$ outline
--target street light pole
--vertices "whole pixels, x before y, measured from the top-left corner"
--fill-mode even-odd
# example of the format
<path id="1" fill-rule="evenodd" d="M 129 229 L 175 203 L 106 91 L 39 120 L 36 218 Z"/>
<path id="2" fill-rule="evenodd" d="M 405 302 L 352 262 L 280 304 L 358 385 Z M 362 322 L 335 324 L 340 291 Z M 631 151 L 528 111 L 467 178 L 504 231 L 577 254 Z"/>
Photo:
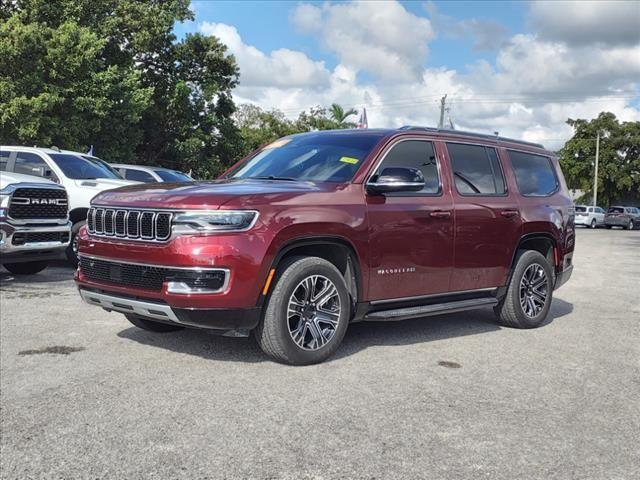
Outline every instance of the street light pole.
<path id="1" fill-rule="evenodd" d="M 600 133 L 598 130 L 596 142 L 595 166 L 594 182 L 593 199 L 593 207 L 597 206 L 597 192 L 598 174 L 599 152 Z"/>

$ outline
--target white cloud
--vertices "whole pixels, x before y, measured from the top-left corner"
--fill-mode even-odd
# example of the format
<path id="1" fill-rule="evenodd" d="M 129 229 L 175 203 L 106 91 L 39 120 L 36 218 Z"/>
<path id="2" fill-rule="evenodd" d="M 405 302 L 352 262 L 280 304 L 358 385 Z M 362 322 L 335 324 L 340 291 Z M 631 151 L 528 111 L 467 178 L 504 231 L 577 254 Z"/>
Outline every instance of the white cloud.
<path id="1" fill-rule="evenodd" d="M 532 1 L 530 11 L 534 25 L 542 38 L 565 42 L 571 45 L 588 45 L 597 43 L 613 45 L 632 45 L 640 43 L 640 3 L 636 0 L 609 0 L 605 1 Z"/>
<path id="2" fill-rule="evenodd" d="M 237 103 L 252 102 L 267 109 L 278 108 L 291 117 L 312 106 L 338 103 L 348 108 L 358 108 L 366 101 L 370 127 L 398 127 L 406 124 L 435 126 L 439 116 L 439 98 L 445 92 L 455 128 L 491 133 L 498 130 L 502 135 L 542 142 L 549 148 L 558 148 L 573 133 L 565 122 L 569 118 L 593 118 L 604 110 L 613 112 L 622 120 L 640 120 L 640 110 L 631 104 L 633 95 L 637 99 L 640 70 L 640 42 L 606 44 L 601 40 L 590 45 L 576 44 L 535 33 L 514 35 L 501 41 L 494 62 L 478 61 L 462 70 L 426 67 L 427 43 L 434 35 L 431 23 L 406 11 L 399 3 L 300 4 L 292 11 L 291 20 L 297 29 L 314 35 L 339 58 L 340 63 L 332 70 L 301 52 L 283 49 L 267 53 L 244 43 L 236 28 L 223 24 L 202 24 L 201 31 L 219 36 L 236 57 L 240 66 L 240 86 L 233 92 Z M 458 21 L 458 26 L 469 33 L 477 23 L 472 19 Z M 616 22 L 606 24 L 610 30 L 617 27 Z M 363 82 L 361 72 L 370 73 Z"/>
<path id="3" fill-rule="evenodd" d="M 301 4 L 296 7 L 291 18 L 296 30 L 315 35 L 323 45 L 338 56 L 340 63 L 348 67 L 367 72 L 376 77 L 388 81 L 414 81 L 418 79 L 428 53 L 428 43 L 434 35 L 430 20 L 408 12 L 399 2 L 384 2 L 326 3 L 319 7 L 309 4 Z"/>
<path id="4" fill-rule="evenodd" d="M 286 49 L 274 50 L 268 55 L 253 46 L 245 44 L 235 27 L 222 23 L 204 22 L 198 27 L 203 34 L 217 36 L 228 48 L 230 52 L 235 56 L 241 72 L 240 82 L 241 86 L 276 87 L 321 87 L 327 85 L 330 73 L 325 67 L 324 62 L 311 60 L 303 52 Z"/>

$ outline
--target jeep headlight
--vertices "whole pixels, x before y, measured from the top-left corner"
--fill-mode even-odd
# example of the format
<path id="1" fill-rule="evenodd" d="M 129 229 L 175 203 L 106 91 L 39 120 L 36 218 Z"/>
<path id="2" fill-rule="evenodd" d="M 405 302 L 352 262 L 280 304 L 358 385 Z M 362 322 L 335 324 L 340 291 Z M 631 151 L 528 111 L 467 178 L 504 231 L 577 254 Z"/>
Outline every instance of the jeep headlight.
<path id="1" fill-rule="evenodd" d="M 180 234 L 193 233 L 237 232 L 249 230 L 256 222 L 258 215 L 258 211 L 240 210 L 218 210 L 216 211 L 191 211 L 176 213 L 173 218 L 174 231 Z"/>

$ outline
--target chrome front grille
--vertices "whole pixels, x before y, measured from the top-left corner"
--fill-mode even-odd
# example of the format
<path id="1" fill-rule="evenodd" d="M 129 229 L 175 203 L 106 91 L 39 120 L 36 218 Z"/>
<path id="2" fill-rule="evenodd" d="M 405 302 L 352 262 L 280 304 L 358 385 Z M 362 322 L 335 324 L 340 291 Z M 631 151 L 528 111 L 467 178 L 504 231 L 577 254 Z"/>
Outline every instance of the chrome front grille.
<path id="1" fill-rule="evenodd" d="M 116 237 L 134 240 L 153 241 L 166 241 L 171 237 L 172 217 L 172 212 L 144 210 L 115 209 L 100 207 L 91 207 L 88 213 L 87 220 L 87 227 L 90 234 L 95 236 Z"/>

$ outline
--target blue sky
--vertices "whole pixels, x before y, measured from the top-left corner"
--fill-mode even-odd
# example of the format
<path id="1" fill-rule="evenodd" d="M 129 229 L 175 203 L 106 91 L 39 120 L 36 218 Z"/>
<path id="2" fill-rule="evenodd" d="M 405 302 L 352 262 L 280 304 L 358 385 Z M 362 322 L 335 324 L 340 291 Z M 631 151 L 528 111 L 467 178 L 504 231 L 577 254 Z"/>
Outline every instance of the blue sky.
<path id="1" fill-rule="evenodd" d="M 291 26 L 290 16 L 297 2 L 284 1 L 194 1 L 191 8 L 195 13 L 195 21 L 176 25 L 176 32 L 178 36 L 198 30 L 198 24 L 204 22 L 213 22 L 234 25 L 242 35 L 244 41 L 265 51 L 287 48 L 303 51 L 311 57 L 325 61 L 330 68 L 337 64 L 337 58 L 325 49 L 321 48 L 314 39 L 297 31 Z M 527 6 L 526 2 L 493 1 L 489 2 L 467 1 L 432 2 L 439 13 L 458 20 L 479 18 L 484 19 L 491 19 L 501 24 L 511 32 L 527 32 L 525 17 Z M 495 56 L 490 52 L 474 50 L 472 38 L 452 38 L 442 31 L 431 44 L 429 57 L 425 59 L 425 65 L 450 67 L 460 69 L 479 58 L 492 62 Z M 428 15 L 427 2 L 413 1 L 402 1 L 401 3 L 408 11 L 418 15 Z M 326 2 L 305 2 L 320 6 Z"/>
<path id="2" fill-rule="evenodd" d="M 481 2 L 395 1 L 370 2 L 266 2 L 193 1 L 194 21 L 175 25 L 178 37 L 194 31 L 218 37 L 235 57 L 240 69 L 240 86 L 233 91 L 236 104 L 253 103 L 267 109 L 276 108 L 293 117 L 312 106 L 339 103 L 346 107 L 367 108 L 370 126 L 391 127 L 407 124 L 435 125 L 440 95 L 448 94 L 448 118 L 458 128 L 501 133 L 556 146 L 573 133 L 566 123 L 567 118 L 591 118 L 606 109 L 624 120 L 640 120 L 638 84 L 640 77 L 640 2 L 622 1 L 569 2 L 565 1 Z"/>

